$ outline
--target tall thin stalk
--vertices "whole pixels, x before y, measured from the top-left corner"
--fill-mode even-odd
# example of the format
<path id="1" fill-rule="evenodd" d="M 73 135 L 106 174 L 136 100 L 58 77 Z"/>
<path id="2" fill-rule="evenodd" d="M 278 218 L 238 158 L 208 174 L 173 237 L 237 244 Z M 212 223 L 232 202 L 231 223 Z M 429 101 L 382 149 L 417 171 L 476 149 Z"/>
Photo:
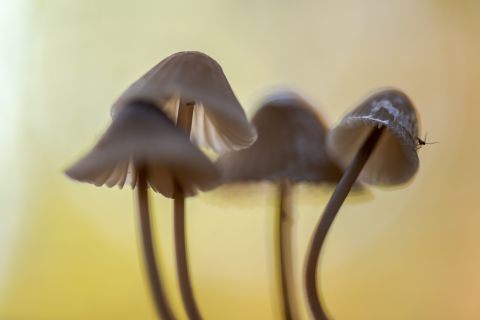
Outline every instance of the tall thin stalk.
<path id="1" fill-rule="evenodd" d="M 159 275 L 154 249 L 149 207 L 147 185 L 147 172 L 145 167 L 139 166 L 137 169 L 138 179 L 137 192 L 138 212 L 140 223 L 144 256 L 149 278 L 149 282 L 158 315 L 160 319 L 169 320 L 175 319 L 169 306 Z"/>
<path id="2" fill-rule="evenodd" d="M 317 264 L 326 236 L 333 221 L 340 208 L 370 156 L 374 150 L 382 134 L 384 127 L 379 128 L 375 127 L 371 132 L 343 175 L 329 201 L 311 239 L 310 247 L 307 258 L 305 276 L 305 285 L 308 303 L 313 316 L 318 320 L 328 320 L 328 316 L 322 306 L 317 290 Z"/>
<path id="3" fill-rule="evenodd" d="M 195 300 L 192 287 L 189 273 L 187 251 L 186 247 L 185 202 L 184 193 L 180 185 L 175 181 L 174 202 L 174 229 L 175 247 L 177 267 L 177 273 L 181 295 L 189 319 L 194 320 L 198 320 L 202 319 L 200 312 Z M 186 103 L 183 101 L 180 102 L 177 118 L 177 127 L 181 128 L 189 137 L 191 129 L 193 117 L 194 107 L 193 103 Z"/>
<path id="4" fill-rule="evenodd" d="M 279 265 L 278 269 L 279 275 L 282 304 L 283 318 L 287 320 L 297 319 L 296 315 L 293 274 L 292 228 L 291 205 L 291 183 L 287 180 L 282 180 L 278 186 L 278 213 L 277 220 L 278 250 L 278 261 Z"/>
<path id="5" fill-rule="evenodd" d="M 189 274 L 187 258 L 185 227 L 185 199 L 181 188 L 176 188 L 174 198 L 174 229 L 175 245 L 177 264 L 179 286 L 187 314 L 191 320 L 197 320 L 202 319 L 194 298 L 193 291 Z"/>

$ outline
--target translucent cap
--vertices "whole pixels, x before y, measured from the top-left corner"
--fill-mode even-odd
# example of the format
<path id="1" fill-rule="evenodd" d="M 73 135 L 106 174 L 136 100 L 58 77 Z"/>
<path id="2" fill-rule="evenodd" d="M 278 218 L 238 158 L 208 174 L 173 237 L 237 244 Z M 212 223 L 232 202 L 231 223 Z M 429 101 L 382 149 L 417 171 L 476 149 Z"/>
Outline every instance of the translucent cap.
<path id="1" fill-rule="evenodd" d="M 153 102 L 168 114 L 171 119 L 176 120 L 180 101 L 195 104 L 192 128 L 192 139 L 198 143 L 211 148 L 217 152 L 222 152 L 241 149 L 249 146 L 256 140 L 256 133 L 254 127 L 248 122 L 244 111 L 236 97 L 220 65 L 213 59 L 207 55 L 199 52 L 190 51 L 176 53 L 164 59 L 131 85 L 119 98 L 112 107 L 113 117 L 122 108 L 130 102 L 140 99 Z"/>
<path id="2" fill-rule="evenodd" d="M 344 166 L 348 165 L 371 131 L 373 127 L 385 126 L 386 130 L 383 133 L 377 146 L 363 169 L 359 179 L 366 183 L 384 185 L 395 185 L 405 183 L 413 177 L 419 167 L 419 160 L 416 152 L 418 131 L 418 119 L 414 106 L 406 94 L 396 89 L 386 89 L 375 93 L 370 96 L 352 111 L 345 116 L 336 127 L 332 129 L 327 138 L 328 149 L 334 158 L 340 161 Z"/>
<path id="3" fill-rule="evenodd" d="M 65 172 L 68 176 L 78 181 L 91 183 L 98 186 L 105 185 L 112 187 L 117 185 L 121 188 L 127 183 L 135 188 L 137 182 L 136 165 L 146 166 L 147 171 L 147 181 L 153 189 L 167 197 L 173 197 L 174 182 L 181 186 L 187 195 L 194 195 L 197 188 L 204 190 L 214 187 L 219 178 L 219 172 L 213 163 L 191 143 L 185 134 L 178 130 L 162 111 L 153 105 L 140 102 L 135 102 L 125 107 L 117 114 L 109 128 L 92 150 L 85 156 Z"/>

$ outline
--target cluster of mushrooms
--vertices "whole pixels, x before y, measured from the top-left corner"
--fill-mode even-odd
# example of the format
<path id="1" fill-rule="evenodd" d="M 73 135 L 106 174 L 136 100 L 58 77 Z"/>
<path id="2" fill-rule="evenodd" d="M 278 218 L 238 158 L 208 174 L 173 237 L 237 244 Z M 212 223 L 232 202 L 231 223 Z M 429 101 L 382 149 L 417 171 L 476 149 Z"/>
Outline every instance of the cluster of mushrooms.
<path id="1" fill-rule="evenodd" d="M 345 199 L 358 180 L 366 184 L 395 185 L 407 182 L 417 171 L 419 162 L 416 150 L 419 146 L 417 116 L 413 104 L 405 94 L 395 89 L 380 90 L 370 96 L 341 120 L 337 126 L 329 130 L 317 111 L 301 96 L 291 90 L 281 90 L 267 96 L 250 122 L 227 80 L 220 65 L 212 58 L 200 52 L 179 52 L 164 59 L 131 85 L 112 106 L 112 124 L 91 151 L 65 172 L 70 178 L 98 186 L 121 187 L 128 184 L 136 191 L 143 250 L 152 295 L 159 317 L 166 320 L 179 319 L 173 311 L 163 287 L 161 273 L 155 257 L 147 188 L 174 200 L 174 239 L 178 282 L 185 310 L 190 320 L 204 319 L 196 302 L 190 279 L 185 229 L 185 198 L 196 194 L 197 190 L 208 191 L 222 184 L 270 181 L 278 187 L 278 214 L 275 219 L 278 239 L 275 239 L 279 270 L 278 279 L 282 297 L 283 319 L 299 319 L 298 308 L 293 294 L 292 247 L 292 188 L 298 183 L 330 184 L 336 187 L 312 236 L 304 270 L 304 288 L 313 319 L 331 319 L 322 305 L 317 288 L 317 266 L 322 247 L 330 226 Z M 219 154 L 215 162 L 205 155 L 199 147 L 207 147 Z"/>

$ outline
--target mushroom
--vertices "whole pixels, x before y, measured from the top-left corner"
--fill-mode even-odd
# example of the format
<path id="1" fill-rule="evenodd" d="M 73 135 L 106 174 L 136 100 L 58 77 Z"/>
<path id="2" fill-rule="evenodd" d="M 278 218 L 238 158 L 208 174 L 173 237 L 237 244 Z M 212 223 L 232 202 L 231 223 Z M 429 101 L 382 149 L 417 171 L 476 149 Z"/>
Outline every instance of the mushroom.
<path id="1" fill-rule="evenodd" d="M 279 235 L 277 251 L 278 267 L 284 319 L 295 319 L 299 317 L 294 294 L 292 255 L 292 238 L 291 194 L 294 184 L 305 182 L 319 184 L 332 184 L 338 182 L 342 173 L 341 169 L 329 158 L 324 142 L 326 137 L 327 127 L 312 106 L 296 93 L 289 90 L 279 90 L 268 96 L 254 116 L 251 122 L 256 126 L 258 133 L 258 139 L 250 148 L 225 154 L 219 157 L 217 162 L 223 173 L 223 181 L 227 183 L 235 183 L 269 181 L 274 182 L 278 188 L 278 212 L 275 220 L 275 234 Z"/>
<path id="2" fill-rule="evenodd" d="M 357 178 L 362 182 L 379 185 L 396 185 L 408 182 L 414 175 L 418 169 L 419 163 L 417 152 L 418 118 L 413 104 L 405 93 L 395 89 L 383 89 L 370 96 L 356 108 L 345 116 L 336 127 L 332 129 L 327 138 L 327 145 L 328 149 L 335 159 L 348 166 L 329 201 L 311 239 L 305 270 L 305 286 L 310 309 L 315 319 L 328 319 L 327 315 L 321 304 L 317 290 L 317 265 L 323 244 L 331 224 Z"/>
<path id="3" fill-rule="evenodd" d="M 256 140 L 256 132 L 247 120 L 242 107 L 236 97 L 221 67 L 214 59 L 203 53 L 192 51 L 176 53 L 164 59 L 131 85 L 119 98 L 112 107 L 112 114 L 114 115 L 132 100 L 143 99 L 156 103 L 176 122 L 183 112 L 191 120 L 186 122 L 191 123 L 191 137 L 197 144 L 207 146 L 219 153 L 241 149 L 249 146 Z"/>
<path id="4" fill-rule="evenodd" d="M 170 308 L 161 283 L 154 252 L 148 200 L 148 186 L 168 197 L 172 197 L 178 189 L 184 190 L 185 194 L 193 195 L 198 187 L 203 190 L 212 188 L 219 177 L 219 172 L 211 161 L 191 143 L 184 133 L 178 131 L 165 114 L 152 103 L 143 101 L 130 101 L 114 118 L 111 125 L 91 151 L 65 172 L 70 177 L 78 181 L 91 183 L 97 186 L 106 185 L 110 187 L 117 185 L 121 188 L 127 183 L 137 190 L 138 211 L 141 227 L 143 247 L 152 293 L 154 297 L 157 311 L 162 319 L 175 319 Z"/>
<path id="5" fill-rule="evenodd" d="M 254 127 L 248 122 L 242 107 L 235 96 L 220 65 L 213 59 L 207 55 L 199 52 L 189 51 L 176 53 L 164 59 L 131 85 L 112 106 L 112 113 L 113 117 L 132 101 L 140 99 L 152 102 L 164 111 L 176 124 L 180 128 L 199 145 L 204 145 L 218 152 L 237 150 L 250 146 L 255 140 L 257 136 Z M 200 313 L 195 301 L 189 277 L 185 244 L 184 190 L 179 185 L 174 192 L 174 229 L 178 276 L 182 298 L 188 315 L 192 319 L 201 319 Z"/>

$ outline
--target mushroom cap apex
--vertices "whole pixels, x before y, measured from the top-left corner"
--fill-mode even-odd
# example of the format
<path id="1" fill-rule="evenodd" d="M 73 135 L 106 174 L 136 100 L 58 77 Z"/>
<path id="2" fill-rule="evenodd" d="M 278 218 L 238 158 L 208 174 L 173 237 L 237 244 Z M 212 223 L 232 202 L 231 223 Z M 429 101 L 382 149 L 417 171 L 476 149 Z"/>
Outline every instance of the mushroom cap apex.
<path id="1" fill-rule="evenodd" d="M 201 143 L 220 153 L 227 151 L 242 149 L 251 145 L 256 140 L 256 132 L 254 128 L 248 121 L 241 105 L 234 93 L 220 65 L 211 57 L 203 53 L 195 51 L 183 51 L 172 54 L 161 61 L 127 88 L 112 106 L 112 116 L 133 101 L 140 99 L 150 101 L 169 115 L 172 120 L 176 120 L 180 102 L 193 102 L 195 106 L 194 116 L 195 122 L 192 127 L 193 136 Z"/>

